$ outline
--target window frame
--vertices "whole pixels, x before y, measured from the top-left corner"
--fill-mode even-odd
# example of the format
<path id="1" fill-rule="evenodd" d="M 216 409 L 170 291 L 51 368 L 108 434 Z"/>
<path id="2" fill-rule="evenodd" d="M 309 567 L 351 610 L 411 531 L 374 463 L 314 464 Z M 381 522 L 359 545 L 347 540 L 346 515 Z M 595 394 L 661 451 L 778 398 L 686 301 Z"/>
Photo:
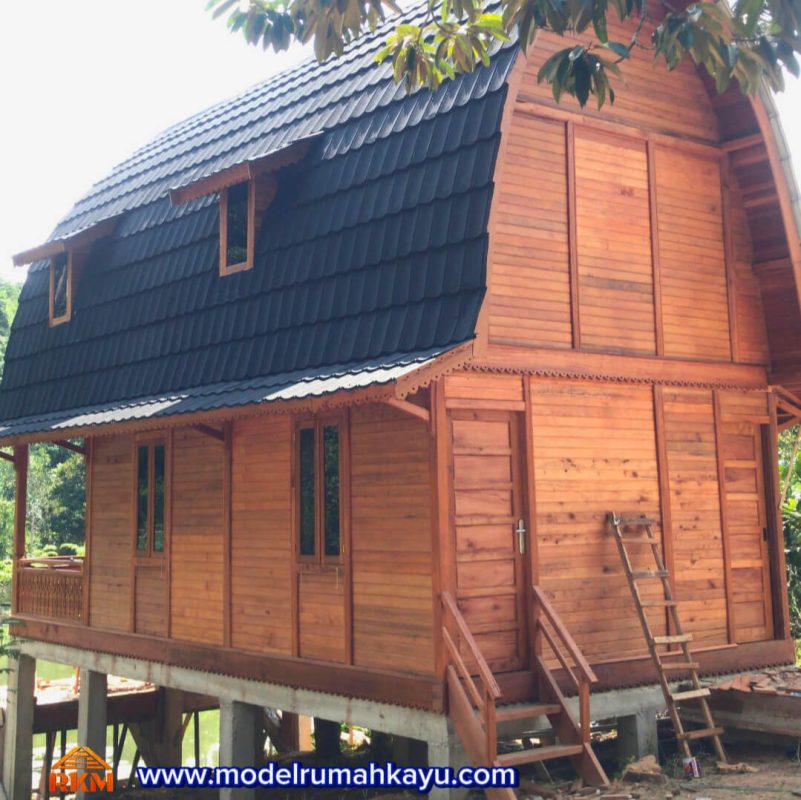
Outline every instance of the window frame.
<path id="1" fill-rule="evenodd" d="M 141 562 L 151 563 L 166 560 L 169 548 L 169 527 L 171 500 L 170 490 L 171 480 L 171 455 L 168 436 L 163 433 L 135 436 L 133 442 L 132 461 L 133 481 L 132 540 L 134 563 Z M 148 451 L 147 543 L 146 549 L 138 549 L 139 450 L 145 446 Z M 163 526 L 162 549 L 157 551 L 154 547 L 155 531 L 155 493 L 154 489 L 155 477 L 155 450 L 158 445 L 164 447 L 164 469 Z"/>
<path id="2" fill-rule="evenodd" d="M 72 305 L 73 277 L 73 255 L 71 250 L 68 249 L 64 251 L 56 254 L 49 259 L 49 280 L 48 284 L 49 304 L 49 327 L 53 327 L 69 321 L 71 319 Z M 60 258 L 66 256 L 65 269 L 66 273 L 66 309 L 64 314 L 60 316 L 55 316 L 55 293 L 56 285 L 55 281 L 56 263 L 56 259 Z"/>
<path id="3" fill-rule="evenodd" d="M 347 547 L 348 492 L 349 488 L 348 472 L 349 458 L 348 446 L 349 440 L 347 420 L 344 414 L 328 414 L 320 416 L 310 416 L 299 418 L 294 426 L 293 449 L 293 506 L 294 510 L 293 531 L 293 544 L 295 559 L 299 566 L 344 566 Z M 324 441 L 325 427 L 337 426 L 339 434 L 339 452 L 338 456 L 339 480 L 339 554 L 329 556 L 325 551 Z M 315 549 L 313 554 L 302 554 L 300 526 L 301 519 L 300 496 L 301 486 L 300 431 L 314 429 L 315 497 L 314 520 L 314 537 Z"/>
<path id="4" fill-rule="evenodd" d="M 220 190 L 219 203 L 219 276 L 224 276 L 248 270 L 253 267 L 254 261 L 256 230 L 256 181 L 251 178 L 234 183 Z M 244 261 L 229 265 L 227 261 L 228 215 L 228 198 L 230 189 L 243 183 L 247 184 L 247 243 L 246 247 L 247 255 Z"/>

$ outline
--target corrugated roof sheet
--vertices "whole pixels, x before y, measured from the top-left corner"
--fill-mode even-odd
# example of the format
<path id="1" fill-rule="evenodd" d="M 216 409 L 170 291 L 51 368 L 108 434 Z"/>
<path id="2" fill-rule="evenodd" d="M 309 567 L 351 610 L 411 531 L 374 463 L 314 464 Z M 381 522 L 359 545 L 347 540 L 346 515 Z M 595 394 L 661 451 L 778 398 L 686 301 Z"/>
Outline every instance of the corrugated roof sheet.
<path id="1" fill-rule="evenodd" d="M 472 338 L 485 289 L 487 226 L 507 78 L 516 54 L 512 47 L 499 51 L 489 67 L 446 83 L 437 93 L 421 90 L 409 96 L 373 58 L 376 45 L 396 19 L 372 37 L 358 41 L 343 58 L 320 65 L 310 61 L 171 128 L 121 164 L 87 193 L 58 225 L 52 236 L 60 239 L 110 216 L 122 215 L 112 236 L 95 244 L 74 291 L 72 320 L 49 329 L 47 261 L 34 264 L 24 287 L 8 345 L 0 399 L 0 420 L 12 420 L 202 387 L 362 362 L 401 353 L 412 359 L 433 349 L 447 349 Z M 278 193 L 262 220 L 253 269 L 221 278 L 218 274 L 218 199 L 214 195 L 171 207 L 167 191 L 320 131 L 304 161 L 278 172 Z"/>
<path id="2" fill-rule="evenodd" d="M 367 361 L 346 366 L 281 374 L 260 378 L 196 387 L 178 392 L 169 392 L 122 403 L 108 403 L 40 415 L 31 415 L 0 426 L 0 439 L 46 432 L 61 435 L 77 429 L 128 422 L 143 422 L 171 416 L 290 401 L 306 400 L 336 393 L 391 384 L 433 363 L 444 351 L 433 350 L 412 359 L 402 356 Z"/>

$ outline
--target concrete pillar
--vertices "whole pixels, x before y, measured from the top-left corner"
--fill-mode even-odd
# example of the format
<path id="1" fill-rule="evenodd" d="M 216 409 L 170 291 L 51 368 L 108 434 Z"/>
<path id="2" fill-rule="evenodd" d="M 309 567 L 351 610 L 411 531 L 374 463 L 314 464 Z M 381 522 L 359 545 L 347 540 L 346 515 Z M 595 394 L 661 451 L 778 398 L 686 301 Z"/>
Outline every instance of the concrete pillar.
<path id="1" fill-rule="evenodd" d="M 450 719 L 443 716 L 440 736 L 430 738 L 428 742 L 428 767 L 450 767 L 455 770 L 468 766 L 470 762 Z M 428 796 L 432 800 L 466 800 L 469 794 L 469 789 L 463 788 L 442 788 L 433 788 Z"/>
<path id="2" fill-rule="evenodd" d="M 258 768 L 261 764 L 262 758 L 259 748 L 262 741 L 261 733 L 263 708 L 240 702 L 225 700 L 220 698 L 220 735 L 219 762 L 220 766 L 254 767 Z M 220 788 L 220 800 L 255 800 L 256 788 Z"/>
<path id="3" fill-rule="evenodd" d="M 158 693 L 156 714 L 153 718 L 129 725 L 129 729 L 136 743 L 145 764 L 151 767 L 176 767 L 182 765 L 182 744 L 181 733 L 183 705 L 183 694 L 181 690 L 161 686 Z"/>
<path id="4" fill-rule="evenodd" d="M 36 660 L 29 655 L 9 656 L 8 687 L 4 737 L 3 784 L 8 798 L 31 798 L 32 788 L 32 757 L 33 721 L 35 702 L 35 672 Z"/>
<path id="5" fill-rule="evenodd" d="M 83 669 L 80 674 L 77 741 L 80 746 L 88 747 L 101 758 L 106 760 L 107 716 L 107 674 Z M 99 792 L 91 792 L 80 789 L 76 794 L 78 800 L 100 796 Z"/>
<path id="6" fill-rule="evenodd" d="M 653 710 L 641 710 L 632 715 L 617 717 L 618 731 L 618 758 L 622 761 L 626 761 L 632 758 L 637 759 L 649 754 L 658 755 L 658 744 L 656 714 Z"/>

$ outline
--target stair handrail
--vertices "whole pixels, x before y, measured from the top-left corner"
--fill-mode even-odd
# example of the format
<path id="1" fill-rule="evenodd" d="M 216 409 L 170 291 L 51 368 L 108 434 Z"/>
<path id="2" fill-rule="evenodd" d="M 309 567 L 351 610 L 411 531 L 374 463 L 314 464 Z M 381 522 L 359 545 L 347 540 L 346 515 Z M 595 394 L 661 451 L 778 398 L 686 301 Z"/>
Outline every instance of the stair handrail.
<path id="1" fill-rule="evenodd" d="M 447 591 L 440 594 L 443 613 L 442 635 L 448 658 L 445 669 L 452 669 L 466 697 L 480 714 L 482 722 L 485 755 L 488 764 L 492 764 L 497 756 L 496 702 L 503 694 L 468 625 L 451 594 Z M 453 629 L 473 660 L 483 691 L 479 692 L 471 672 L 464 660 L 459 645 L 450 633 Z"/>
<path id="2" fill-rule="evenodd" d="M 587 744 L 590 740 L 590 686 L 599 681 L 586 658 L 571 635 L 558 613 L 540 586 L 532 585 L 533 609 L 532 619 L 534 638 L 534 652 L 540 661 L 541 643 L 540 636 L 544 637 L 567 675 L 572 681 L 578 692 L 580 725 L 582 740 Z M 566 650 L 572 660 L 571 666 L 562 649 Z M 543 625 L 543 616 L 551 626 Z M 551 632 L 550 627 L 557 634 L 559 642 Z"/>

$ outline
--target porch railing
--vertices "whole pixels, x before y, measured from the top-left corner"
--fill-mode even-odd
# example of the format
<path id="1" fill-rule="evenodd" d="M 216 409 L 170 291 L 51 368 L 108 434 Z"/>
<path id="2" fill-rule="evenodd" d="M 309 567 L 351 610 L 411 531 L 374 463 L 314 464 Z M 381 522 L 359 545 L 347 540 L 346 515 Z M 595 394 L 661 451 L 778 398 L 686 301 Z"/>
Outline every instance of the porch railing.
<path id="1" fill-rule="evenodd" d="M 441 597 L 443 612 L 442 634 L 447 654 L 447 678 L 451 718 L 469 755 L 479 763 L 493 764 L 497 757 L 496 703 L 501 696 L 501 690 L 454 599 L 450 593 L 442 592 Z M 472 663 L 470 668 L 463 657 L 465 652 Z M 473 672 L 477 673 L 478 681 L 474 680 Z"/>
<path id="2" fill-rule="evenodd" d="M 545 686 L 540 686 L 555 700 L 563 702 L 563 698 L 550 671 L 547 667 L 543 655 L 543 645 L 545 642 L 576 689 L 579 702 L 579 721 L 582 743 L 589 743 L 591 726 L 590 703 L 590 686 L 598 681 L 591 667 L 556 611 L 540 586 L 534 584 L 532 588 L 533 594 L 532 634 L 535 667 L 540 677 L 545 679 Z"/>
<path id="3" fill-rule="evenodd" d="M 83 616 L 84 580 L 83 559 L 70 557 L 54 557 L 50 558 L 22 558 L 16 562 L 16 602 L 15 613 L 28 614 L 54 619 L 74 620 L 81 621 Z"/>

